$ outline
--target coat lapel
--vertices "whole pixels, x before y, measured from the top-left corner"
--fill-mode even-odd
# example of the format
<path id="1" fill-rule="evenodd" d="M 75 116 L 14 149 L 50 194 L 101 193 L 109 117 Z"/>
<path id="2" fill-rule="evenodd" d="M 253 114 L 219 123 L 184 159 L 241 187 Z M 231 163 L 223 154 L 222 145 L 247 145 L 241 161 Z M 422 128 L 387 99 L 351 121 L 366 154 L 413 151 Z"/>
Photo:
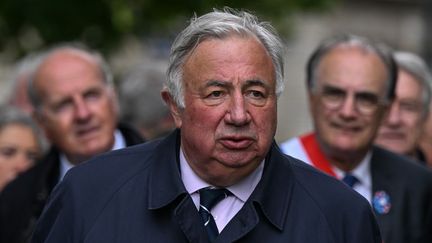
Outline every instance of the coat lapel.
<path id="1" fill-rule="evenodd" d="M 389 232 L 391 227 L 394 213 L 392 209 L 393 199 L 400 198 L 399 191 L 394 188 L 399 187 L 394 184 L 398 182 L 397 178 L 393 178 L 392 168 L 391 161 L 383 153 L 382 149 L 374 147 L 373 154 L 371 160 L 372 188 L 372 199 L 371 201 L 373 210 L 375 214 L 382 233 Z M 390 207 L 387 212 L 386 207 Z"/>
<path id="2" fill-rule="evenodd" d="M 228 224 L 221 233 L 217 239 L 217 242 L 225 243 L 228 242 L 235 242 L 243 237 L 251 231 L 258 225 L 259 221 L 259 217 L 257 213 L 256 209 L 252 203 L 253 202 L 247 201 L 244 205 L 240 211 L 237 214 Z"/>
<path id="3" fill-rule="evenodd" d="M 183 199 L 174 210 L 174 219 L 179 225 L 189 242 L 197 242 L 204 243 L 209 242 L 209 239 L 201 219 L 191 198 L 188 196 L 183 198 Z"/>
<path id="4" fill-rule="evenodd" d="M 262 179 L 261 180 L 254 192 L 251 196 L 251 200 L 258 206 L 259 206 L 265 216 L 273 226 L 282 231 L 285 225 L 286 219 L 290 206 L 294 184 L 294 174 L 290 165 L 284 155 L 274 141 L 273 143 L 270 152 L 267 157 Z"/>

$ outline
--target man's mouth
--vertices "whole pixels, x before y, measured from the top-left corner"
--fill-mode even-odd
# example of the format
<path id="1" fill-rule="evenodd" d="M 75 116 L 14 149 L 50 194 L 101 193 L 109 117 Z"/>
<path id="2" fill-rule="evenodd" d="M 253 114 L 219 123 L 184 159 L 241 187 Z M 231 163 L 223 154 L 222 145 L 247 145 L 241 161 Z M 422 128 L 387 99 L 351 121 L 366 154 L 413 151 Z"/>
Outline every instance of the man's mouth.
<path id="1" fill-rule="evenodd" d="M 359 126 L 350 126 L 335 124 L 333 124 L 333 127 L 344 133 L 356 133 L 360 131 L 361 131 L 361 127 Z"/>
<path id="2" fill-rule="evenodd" d="M 255 140 L 249 137 L 226 137 L 219 140 L 222 145 L 227 148 L 233 150 L 240 150 L 248 148 L 254 141 Z"/>
<path id="3" fill-rule="evenodd" d="M 93 127 L 89 127 L 83 128 L 78 129 L 76 133 L 78 137 L 83 139 L 90 138 L 95 135 L 98 131 L 99 130 L 98 127 L 94 126 Z"/>

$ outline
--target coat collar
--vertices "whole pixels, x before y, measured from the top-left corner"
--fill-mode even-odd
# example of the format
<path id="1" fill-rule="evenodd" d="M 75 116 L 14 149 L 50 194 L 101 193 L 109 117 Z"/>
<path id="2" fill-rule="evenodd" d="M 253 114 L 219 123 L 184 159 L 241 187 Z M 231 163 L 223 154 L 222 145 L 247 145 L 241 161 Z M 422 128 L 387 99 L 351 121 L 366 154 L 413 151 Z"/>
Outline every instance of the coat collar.
<path id="1" fill-rule="evenodd" d="M 249 201 L 253 202 L 256 206 L 260 208 L 264 215 L 271 224 L 280 230 L 283 230 L 289 208 L 294 185 L 294 174 L 291 166 L 288 162 L 288 158 L 282 153 L 274 141 L 267 156 L 263 175 L 259 184 L 258 184 Z"/>
<path id="2" fill-rule="evenodd" d="M 148 188 L 149 202 L 149 209 L 158 209 L 168 205 L 174 201 L 182 195 L 184 196 L 188 194 L 184 186 L 180 175 L 179 164 L 180 134 L 180 130 L 176 129 L 175 131 L 168 135 L 165 139 L 161 140 L 154 150 L 151 167 L 151 174 L 149 178 Z"/>
<path id="3" fill-rule="evenodd" d="M 162 140 L 155 147 L 151 165 L 148 187 L 148 200 L 149 210 L 156 210 L 170 208 L 172 211 L 173 218 L 183 232 L 189 242 L 209 242 L 207 234 L 198 212 L 181 179 L 179 167 L 180 131 L 177 129 L 172 133 Z"/>
<path id="4" fill-rule="evenodd" d="M 266 157 L 266 162 L 261 180 L 248 200 L 245 205 L 250 204 L 254 205 L 255 211 L 258 207 L 263 214 L 271 224 L 280 230 L 282 230 L 286 221 L 294 183 L 294 174 L 290 164 L 274 141 L 271 146 L 270 151 Z M 179 168 L 180 131 L 176 130 L 158 144 L 155 150 L 149 184 L 149 209 L 158 209 L 167 206 L 175 201 L 178 203 L 188 194 L 181 180 Z"/>

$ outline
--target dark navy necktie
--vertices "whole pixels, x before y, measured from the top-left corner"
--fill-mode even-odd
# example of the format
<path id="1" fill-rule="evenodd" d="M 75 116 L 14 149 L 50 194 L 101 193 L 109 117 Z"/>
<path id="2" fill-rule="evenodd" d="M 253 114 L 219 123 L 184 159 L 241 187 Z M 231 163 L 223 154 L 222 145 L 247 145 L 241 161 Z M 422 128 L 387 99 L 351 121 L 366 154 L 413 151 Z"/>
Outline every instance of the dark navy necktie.
<path id="1" fill-rule="evenodd" d="M 230 193 L 226 188 L 221 188 L 207 187 L 199 190 L 200 196 L 200 202 L 199 213 L 202 219 L 210 240 L 212 241 L 218 236 L 219 232 L 214 219 L 210 212 L 213 207 L 220 201 L 230 195 Z"/>
<path id="2" fill-rule="evenodd" d="M 359 182 L 359 181 L 356 177 L 349 173 L 346 173 L 344 177 L 342 179 L 343 182 L 352 188 L 355 184 Z"/>

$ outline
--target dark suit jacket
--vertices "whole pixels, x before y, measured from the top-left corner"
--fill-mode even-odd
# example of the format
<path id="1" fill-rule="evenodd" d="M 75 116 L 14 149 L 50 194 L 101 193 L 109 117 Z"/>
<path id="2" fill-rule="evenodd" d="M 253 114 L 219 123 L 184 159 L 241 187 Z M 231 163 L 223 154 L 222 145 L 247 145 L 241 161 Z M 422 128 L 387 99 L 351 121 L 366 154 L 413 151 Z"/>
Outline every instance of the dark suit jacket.
<path id="1" fill-rule="evenodd" d="M 374 147 L 371 161 L 371 165 L 373 196 L 378 192 L 385 192 L 390 198 L 391 207 L 389 213 L 380 213 L 376 210 L 376 216 L 381 229 L 383 239 L 385 243 L 427 243 L 432 242 L 432 173 L 417 163 L 378 147 Z"/>
<path id="2" fill-rule="evenodd" d="M 59 180 L 60 168 L 59 152 L 57 148 L 53 147 L 43 159 L 31 169 L 20 176 L 14 181 L 9 184 L 0 195 L 0 243 L 21 243 L 28 242 L 32 232 L 50 193 Z M 132 128 L 124 124 L 120 124 L 119 129 L 124 137 L 128 146 L 137 144 L 143 142 L 142 137 Z"/>
<path id="3" fill-rule="evenodd" d="M 208 242 L 206 232 L 197 210 L 181 179 L 178 165 L 179 131 L 175 131 L 165 139 L 111 152 L 72 169 L 54 191 L 37 226 L 32 242 L 61 243 L 76 243 L 80 242 L 97 243 L 171 242 Z M 381 242 L 377 224 L 367 201 L 342 183 L 291 157 L 282 154 L 274 142 L 266 158 L 263 176 L 250 197 L 242 208 L 223 230 L 216 242 L 252 242 L 343 243 L 364 243 Z"/>

